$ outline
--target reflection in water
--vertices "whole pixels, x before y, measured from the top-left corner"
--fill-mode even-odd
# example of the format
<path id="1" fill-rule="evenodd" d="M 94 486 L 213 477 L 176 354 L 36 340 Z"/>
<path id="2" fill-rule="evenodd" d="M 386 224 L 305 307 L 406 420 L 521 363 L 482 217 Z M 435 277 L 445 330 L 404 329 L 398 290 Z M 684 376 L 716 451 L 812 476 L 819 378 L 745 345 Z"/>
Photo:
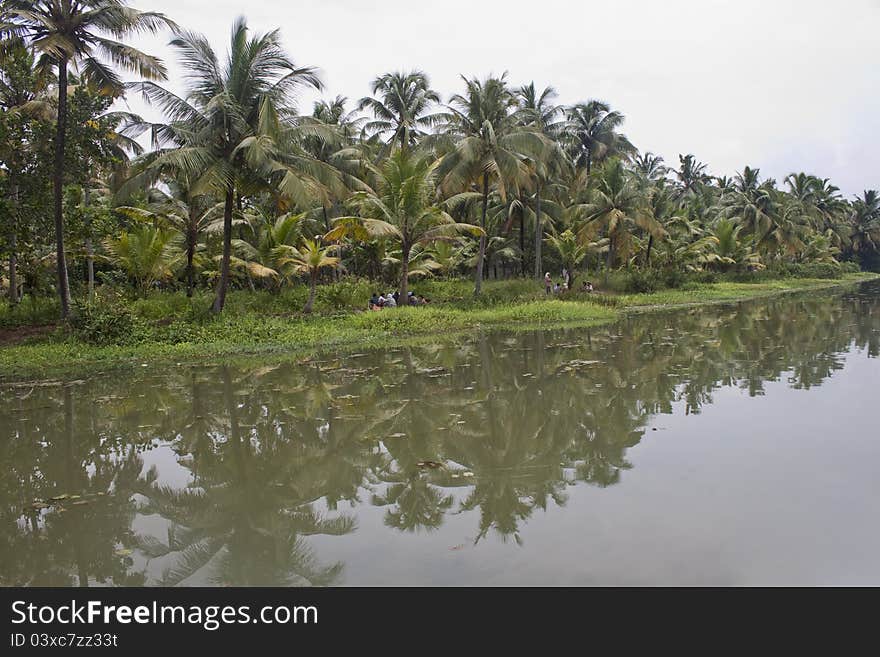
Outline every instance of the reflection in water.
<path id="1" fill-rule="evenodd" d="M 482 335 L 468 342 L 381 351 L 258 367 L 150 367 L 77 381 L 10 386 L 2 389 L 0 460 L 0 583 L 5 585 L 184 584 L 229 585 L 321 585 L 345 583 L 344 563 L 321 560 L 309 537 L 358 535 L 358 516 L 370 508 L 382 510 L 386 530 L 404 536 L 444 531 L 444 523 L 460 514 L 474 519 L 470 541 L 478 546 L 488 536 L 521 545 L 523 529 L 536 510 L 567 506 L 569 489 L 585 483 L 604 488 L 620 483 L 622 472 L 631 468 L 626 451 L 639 443 L 652 418 L 659 414 L 698 414 L 720 388 L 735 387 L 760 396 L 767 382 L 782 380 L 797 390 L 815 387 L 843 368 L 845 355 L 856 347 L 872 358 L 880 353 L 880 287 L 868 283 L 858 293 L 791 298 L 631 317 L 604 328 Z"/>

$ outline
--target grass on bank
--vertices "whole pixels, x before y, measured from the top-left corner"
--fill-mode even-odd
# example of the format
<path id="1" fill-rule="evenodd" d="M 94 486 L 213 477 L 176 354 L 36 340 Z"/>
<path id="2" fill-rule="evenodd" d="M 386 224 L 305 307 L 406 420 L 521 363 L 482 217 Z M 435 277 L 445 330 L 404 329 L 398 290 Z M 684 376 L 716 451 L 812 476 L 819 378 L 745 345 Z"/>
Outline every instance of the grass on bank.
<path id="1" fill-rule="evenodd" d="M 374 286 L 364 281 L 352 281 L 328 286 L 318 304 L 319 313 L 306 317 L 299 312 L 301 292 L 293 289 L 279 293 L 236 291 L 231 294 L 225 312 L 216 318 L 206 311 L 211 297 L 207 291 L 190 300 L 180 293 L 154 293 L 143 299 L 107 299 L 81 314 L 73 331 L 61 327 L 10 346 L 0 347 L 0 379 L 58 375 L 86 369 L 134 365 L 157 360 L 192 361 L 255 354 L 316 352 L 327 348 L 389 346 L 418 336 L 451 335 L 479 328 L 526 329 L 596 324 L 610 321 L 629 311 L 749 299 L 787 292 L 828 287 L 871 279 L 878 275 L 848 273 L 837 279 L 793 278 L 744 282 L 687 283 L 680 288 L 640 294 L 572 294 L 564 299 L 547 299 L 539 285 L 531 280 L 488 281 L 482 298 L 474 299 L 470 280 L 426 281 L 416 286 L 416 292 L 431 298 L 431 306 L 371 312 L 361 311 Z M 0 326 L 16 326 L 8 311 L 0 315 Z"/>

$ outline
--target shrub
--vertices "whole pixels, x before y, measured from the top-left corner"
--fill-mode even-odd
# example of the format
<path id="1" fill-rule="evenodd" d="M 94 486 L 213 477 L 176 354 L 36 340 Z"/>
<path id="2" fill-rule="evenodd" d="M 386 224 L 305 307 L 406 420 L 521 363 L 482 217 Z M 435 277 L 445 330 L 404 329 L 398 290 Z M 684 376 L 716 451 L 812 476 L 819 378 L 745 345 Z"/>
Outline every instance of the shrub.
<path id="1" fill-rule="evenodd" d="M 330 284 L 320 286 L 317 291 L 316 300 L 318 307 L 333 310 L 339 310 L 353 308 L 365 308 L 375 286 L 369 280 L 358 278 L 349 278 Z"/>
<path id="2" fill-rule="evenodd" d="M 131 311 L 124 300 L 106 296 L 89 303 L 79 306 L 71 317 L 70 324 L 73 334 L 82 341 L 97 346 L 138 344 L 147 337 L 148 331 L 145 323 Z"/>

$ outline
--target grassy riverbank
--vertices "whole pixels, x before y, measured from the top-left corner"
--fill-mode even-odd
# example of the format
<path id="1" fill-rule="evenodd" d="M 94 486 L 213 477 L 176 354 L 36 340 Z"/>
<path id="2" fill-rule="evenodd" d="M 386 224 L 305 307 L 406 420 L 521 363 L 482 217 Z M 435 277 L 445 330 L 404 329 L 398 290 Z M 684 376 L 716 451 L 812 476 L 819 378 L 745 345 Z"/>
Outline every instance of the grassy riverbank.
<path id="1" fill-rule="evenodd" d="M 37 332 L 25 322 L 20 323 L 21 338 L 0 348 L 0 378 L 12 379 L 67 375 L 113 367 L 140 366 L 158 361 L 190 362 L 275 353 L 304 354 L 331 348 L 363 348 L 386 346 L 434 336 L 447 336 L 479 329 L 533 329 L 609 322 L 628 312 L 750 299 L 783 293 L 834 287 L 878 277 L 874 274 L 848 274 L 840 279 L 785 279 L 746 283 L 727 282 L 691 283 L 684 287 L 644 294 L 610 295 L 574 295 L 566 299 L 545 299 L 532 281 L 488 282 L 483 298 L 473 300 L 469 281 L 434 281 L 422 283 L 420 292 L 429 295 L 433 302 L 428 307 L 402 308 L 378 312 L 359 312 L 350 307 L 342 292 L 318 305 L 322 312 L 308 317 L 297 312 L 299 299 L 292 296 L 242 292 L 232 294 L 225 314 L 215 319 L 204 312 L 209 296 L 189 300 L 181 295 L 159 293 L 127 304 L 122 321 L 115 313 L 85 317 L 76 329 L 49 327 Z M 7 325 L 14 323 L 8 315 L 4 318 Z"/>

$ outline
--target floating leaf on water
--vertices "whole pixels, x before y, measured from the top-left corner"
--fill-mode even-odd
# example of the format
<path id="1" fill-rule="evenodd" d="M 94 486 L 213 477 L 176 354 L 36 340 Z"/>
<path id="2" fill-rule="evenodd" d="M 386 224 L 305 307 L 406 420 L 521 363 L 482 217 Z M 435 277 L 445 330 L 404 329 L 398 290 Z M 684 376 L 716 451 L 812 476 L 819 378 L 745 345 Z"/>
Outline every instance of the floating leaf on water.
<path id="1" fill-rule="evenodd" d="M 467 471 L 469 472 L 465 472 L 460 476 L 465 477 L 473 477 L 475 473 Z"/>
<path id="2" fill-rule="evenodd" d="M 40 502 L 36 501 L 31 504 L 33 509 L 37 510 L 41 510 L 46 509 L 51 507 L 51 505 L 44 503 L 46 502 Z"/>
<path id="3" fill-rule="evenodd" d="M 421 461 L 416 464 L 418 467 L 435 469 L 445 467 L 440 463 L 435 461 L 427 460 L 425 461 Z"/>
<path id="4" fill-rule="evenodd" d="M 90 504 L 88 500 L 82 500 L 73 502 L 72 503 L 73 506 L 78 506 Z"/>
<path id="5" fill-rule="evenodd" d="M 53 501 L 60 501 L 68 499 L 70 495 L 65 493 L 60 495 L 51 497 L 50 500 Z"/>
<path id="6" fill-rule="evenodd" d="M 401 438 L 406 437 L 406 434 L 404 433 L 393 433 L 395 434 L 391 434 L 387 437 L 392 438 Z"/>
<path id="7" fill-rule="evenodd" d="M 114 552 L 118 556 L 129 556 L 133 553 L 131 549 L 119 549 Z"/>

